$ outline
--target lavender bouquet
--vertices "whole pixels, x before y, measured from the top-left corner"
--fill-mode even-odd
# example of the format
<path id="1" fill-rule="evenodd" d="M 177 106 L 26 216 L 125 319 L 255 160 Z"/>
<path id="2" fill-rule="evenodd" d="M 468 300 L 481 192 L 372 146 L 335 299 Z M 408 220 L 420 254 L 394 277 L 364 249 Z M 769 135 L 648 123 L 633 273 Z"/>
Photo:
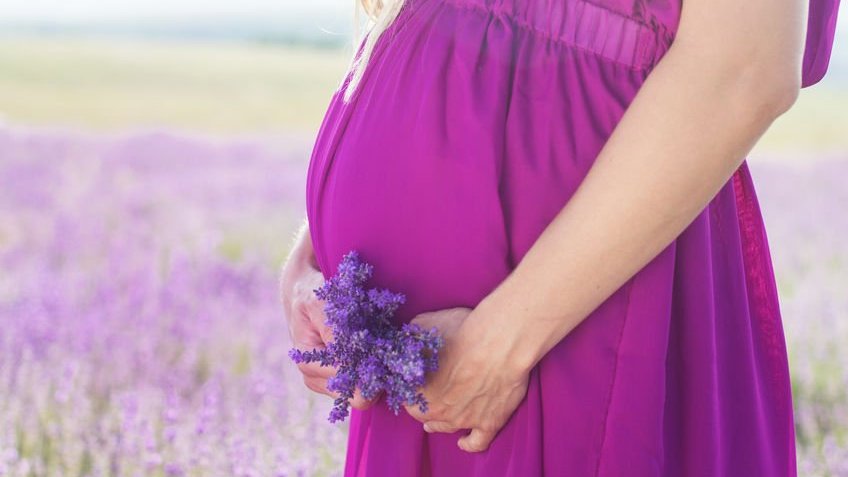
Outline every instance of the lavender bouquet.
<path id="1" fill-rule="evenodd" d="M 427 412 L 427 402 L 418 389 L 425 384 L 425 373 L 438 370 L 438 350 L 445 344 L 436 327 L 426 331 L 416 324 L 407 323 L 398 329 L 389 320 L 399 306 L 405 302 L 405 295 L 384 289 L 365 289 L 364 284 L 372 276 L 373 266 L 361 260 L 357 251 L 353 250 L 344 256 L 337 269 L 337 273 L 314 291 L 317 297 L 325 301 L 326 324 L 332 329 L 333 339 L 325 348 L 304 351 L 292 348 L 288 355 L 297 363 L 320 362 L 321 366 L 338 366 L 337 374 L 329 379 L 327 389 L 339 393 L 328 419 L 331 423 L 342 420 L 349 415 L 350 402 L 357 386 L 365 399 L 372 399 L 381 391 L 385 391 L 387 403 L 396 416 L 402 405 L 418 405 L 421 412 Z"/>

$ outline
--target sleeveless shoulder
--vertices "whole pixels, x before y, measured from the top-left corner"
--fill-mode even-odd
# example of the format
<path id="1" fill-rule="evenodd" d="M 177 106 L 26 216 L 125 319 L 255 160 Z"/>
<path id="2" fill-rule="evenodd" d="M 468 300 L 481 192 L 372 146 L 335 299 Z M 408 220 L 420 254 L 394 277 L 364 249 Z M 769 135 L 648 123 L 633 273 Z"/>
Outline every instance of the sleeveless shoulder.
<path id="1" fill-rule="evenodd" d="M 837 12 L 841 0 L 809 0 L 809 10 L 806 40 L 803 63 L 802 88 L 808 87 L 819 82 L 823 77 L 827 70 L 833 46 L 837 19 Z"/>

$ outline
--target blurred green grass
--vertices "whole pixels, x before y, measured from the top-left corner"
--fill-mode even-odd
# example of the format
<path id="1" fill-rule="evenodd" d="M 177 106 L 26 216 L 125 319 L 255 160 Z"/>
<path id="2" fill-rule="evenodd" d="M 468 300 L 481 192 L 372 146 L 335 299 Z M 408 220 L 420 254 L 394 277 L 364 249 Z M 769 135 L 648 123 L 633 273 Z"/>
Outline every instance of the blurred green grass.
<path id="1" fill-rule="evenodd" d="M 795 159 L 799 156 L 806 157 L 820 153 L 843 153 L 848 150 L 848 86 L 843 82 L 831 81 L 826 76 L 820 83 L 801 89 L 799 97 L 791 109 L 777 119 L 759 141 L 752 154 L 764 153 L 774 158 Z"/>
<path id="2" fill-rule="evenodd" d="M 229 43 L 210 43 L 62 38 L 0 38 L 0 113 L 7 122 L 29 125 L 67 125 L 98 129 L 117 130 L 140 126 L 171 127 L 221 133 L 274 130 L 316 131 L 330 98 L 344 74 L 349 57 L 348 51 L 299 47 Z"/>
<path id="3" fill-rule="evenodd" d="M 147 126 L 186 129 L 216 133 L 279 131 L 302 131 L 311 135 L 317 131 L 331 95 L 342 78 L 351 54 L 351 48 L 325 49 L 300 46 L 174 41 L 152 41 L 33 36 L 0 38 L 0 115 L 11 123 L 29 125 L 65 125 L 95 129 L 116 130 Z M 844 133 L 848 118 L 848 86 L 826 78 L 820 84 L 802 90 L 799 99 L 790 111 L 779 118 L 759 142 L 752 155 L 774 155 L 792 158 L 823 152 L 848 150 L 848 136 Z"/>

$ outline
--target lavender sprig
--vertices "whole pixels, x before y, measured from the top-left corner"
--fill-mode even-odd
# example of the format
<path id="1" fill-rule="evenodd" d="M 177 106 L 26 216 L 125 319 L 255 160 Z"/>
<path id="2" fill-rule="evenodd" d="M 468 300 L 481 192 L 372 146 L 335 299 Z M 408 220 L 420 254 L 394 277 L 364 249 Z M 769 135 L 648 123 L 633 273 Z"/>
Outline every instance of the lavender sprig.
<path id="1" fill-rule="evenodd" d="M 388 405 L 397 416 L 402 405 L 417 405 L 422 412 L 427 412 L 427 401 L 417 389 L 424 385 L 426 372 L 438 370 L 438 350 L 445 344 L 436 327 L 426 331 L 416 324 L 407 323 L 398 329 L 390 320 L 399 306 L 405 302 L 405 295 L 384 289 L 367 288 L 363 286 L 373 274 L 373 266 L 361 260 L 357 251 L 351 250 L 339 263 L 336 274 L 314 291 L 318 298 L 325 301 L 326 324 L 332 329 L 333 339 L 324 349 L 302 350 L 292 348 L 288 355 L 297 363 L 319 362 L 321 366 L 337 366 L 337 374 L 329 379 L 327 385 L 328 390 L 340 393 L 328 418 L 331 423 L 343 420 L 349 415 L 350 402 L 357 386 L 365 399 L 372 399 L 381 391 L 385 391 Z"/>

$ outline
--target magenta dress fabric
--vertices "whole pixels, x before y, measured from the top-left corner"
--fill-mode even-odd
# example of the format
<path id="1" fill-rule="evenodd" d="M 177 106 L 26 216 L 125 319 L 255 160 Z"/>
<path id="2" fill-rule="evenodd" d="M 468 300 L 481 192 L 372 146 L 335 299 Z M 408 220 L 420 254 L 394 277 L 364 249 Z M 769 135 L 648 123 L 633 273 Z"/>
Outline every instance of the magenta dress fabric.
<path id="1" fill-rule="evenodd" d="M 398 325 L 423 312 L 461 306 L 474 307 L 510 273 L 547 225 L 568 202 L 646 77 L 671 45 L 679 19 L 681 0 L 409 0 L 377 44 L 361 84 L 349 104 L 342 103 L 341 88 L 332 96 L 309 163 L 306 192 L 310 232 L 320 268 L 328 279 L 345 253 L 355 248 L 375 269 L 371 284 L 407 294 L 407 301 L 396 314 Z M 639 476 L 795 476 L 796 472 L 792 401 L 785 342 L 767 238 L 747 162 L 743 164 L 683 233 L 565 337 L 531 371 L 526 397 L 485 452 L 468 454 L 456 446 L 461 432 L 428 434 L 406 411 L 395 417 L 382 399 L 367 411 L 351 410 L 345 477 Z M 824 76 L 831 50 L 838 0 L 812 0 L 802 85 L 809 86 Z"/>

